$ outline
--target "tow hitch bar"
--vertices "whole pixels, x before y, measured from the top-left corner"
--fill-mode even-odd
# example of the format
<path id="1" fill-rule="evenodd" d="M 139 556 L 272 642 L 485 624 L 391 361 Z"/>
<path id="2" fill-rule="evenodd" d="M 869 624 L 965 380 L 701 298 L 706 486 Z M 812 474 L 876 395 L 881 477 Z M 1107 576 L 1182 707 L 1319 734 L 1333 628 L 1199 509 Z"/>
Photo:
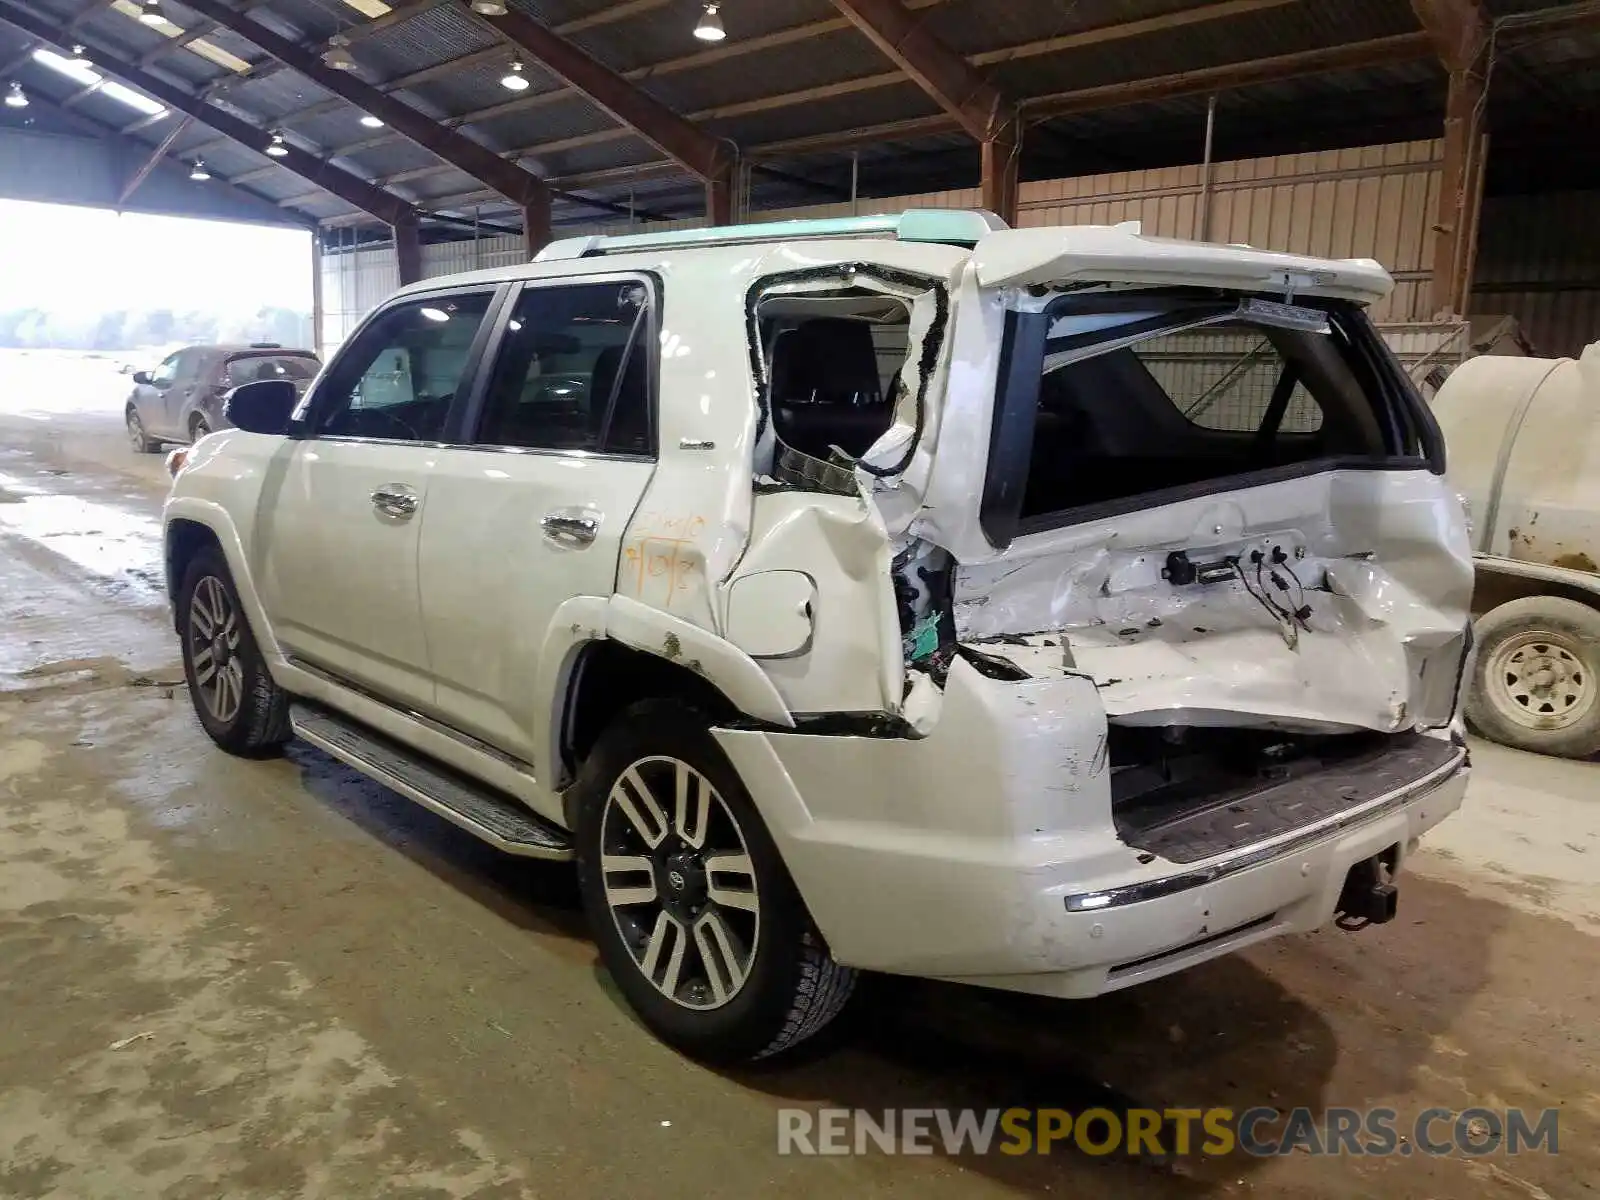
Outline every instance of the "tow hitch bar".
<path id="1" fill-rule="evenodd" d="M 1347 875 L 1336 908 L 1336 924 L 1342 929 L 1349 931 L 1359 930 L 1371 924 L 1383 924 L 1395 919 L 1398 905 L 1398 888 L 1390 881 L 1395 854 L 1392 850 L 1354 864 Z"/>

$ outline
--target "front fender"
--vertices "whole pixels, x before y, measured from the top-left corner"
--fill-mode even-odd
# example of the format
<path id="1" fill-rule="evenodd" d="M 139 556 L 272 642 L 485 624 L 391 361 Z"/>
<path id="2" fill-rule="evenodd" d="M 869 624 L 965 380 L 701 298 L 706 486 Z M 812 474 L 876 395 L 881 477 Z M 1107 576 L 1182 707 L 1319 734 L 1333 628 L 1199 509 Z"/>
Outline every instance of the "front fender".
<path id="1" fill-rule="evenodd" d="M 163 515 L 168 592 L 175 606 L 181 579 L 174 578 L 173 545 L 173 526 L 175 521 L 190 521 L 211 531 L 221 549 L 255 641 L 274 670 L 285 662 L 285 657 L 275 637 L 250 571 L 243 542 L 229 512 L 217 502 L 193 496 L 172 495 L 165 503 Z"/>

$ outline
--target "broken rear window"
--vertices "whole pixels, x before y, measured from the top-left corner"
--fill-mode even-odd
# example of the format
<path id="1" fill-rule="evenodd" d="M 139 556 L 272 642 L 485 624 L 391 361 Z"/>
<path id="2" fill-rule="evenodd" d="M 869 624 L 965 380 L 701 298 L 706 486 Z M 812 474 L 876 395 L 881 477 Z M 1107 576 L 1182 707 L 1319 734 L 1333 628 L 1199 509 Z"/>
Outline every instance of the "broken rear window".
<path id="1" fill-rule="evenodd" d="M 1245 486 L 1244 478 L 1327 465 L 1380 465 L 1419 454 L 1417 435 L 1395 380 L 1385 371 L 1384 350 L 1360 312 L 1352 307 L 1295 305 L 1237 295 L 1126 292 L 1062 298 L 1040 313 L 1012 313 L 985 499 L 985 529 L 1008 502 L 1024 527 L 1043 527 L 1182 498 L 1197 490 Z"/>

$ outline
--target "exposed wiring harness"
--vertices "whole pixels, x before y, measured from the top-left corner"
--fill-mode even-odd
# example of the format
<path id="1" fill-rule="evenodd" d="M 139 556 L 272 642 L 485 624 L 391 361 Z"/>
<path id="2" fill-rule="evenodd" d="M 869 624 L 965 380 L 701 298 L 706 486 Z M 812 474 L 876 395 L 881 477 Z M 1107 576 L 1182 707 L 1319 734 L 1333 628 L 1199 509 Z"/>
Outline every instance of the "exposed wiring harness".
<path id="1" fill-rule="evenodd" d="M 1306 601 L 1303 584 L 1289 563 L 1289 557 L 1280 546 L 1274 546 L 1270 554 L 1258 549 L 1251 552 L 1247 559 L 1254 571 L 1246 570 L 1246 560 L 1234 556 L 1228 560 L 1245 591 L 1264 608 L 1279 626 L 1290 649 L 1297 647 L 1300 630 L 1310 632 L 1309 619 L 1314 611 Z"/>

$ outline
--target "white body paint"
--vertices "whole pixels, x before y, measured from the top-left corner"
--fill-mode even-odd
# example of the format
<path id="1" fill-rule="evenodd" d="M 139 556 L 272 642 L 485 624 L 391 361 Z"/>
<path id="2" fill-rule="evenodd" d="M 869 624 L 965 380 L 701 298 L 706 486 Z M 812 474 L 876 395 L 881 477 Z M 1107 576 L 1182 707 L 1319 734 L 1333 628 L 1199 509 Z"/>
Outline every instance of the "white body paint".
<path id="1" fill-rule="evenodd" d="M 1323 471 L 1022 537 L 1001 552 L 987 541 L 979 520 L 1005 315 L 1031 284 L 1084 281 L 1272 289 L 1371 302 L 1390 286 L 1378 266 L 1146 239 L 1124 228 L 995 231 L 975 248 L 874 238 L 812 239 L 560 258 L 415 285 L 399 295 L 633 274 L 660 281 L 659 450 L 654 463 L 581 454 L 503 453 L 480 447 L 289 439 L 228 430 L 199 443 L 175 483 L 166 519 L 199 523 L 217 535 L 274 675 L 286 689 L 336 707 L 563 822 L 558 748 L 572 661 L 585 645 L 608 638 L 687 667 L 715 685 L 750 721 L 716 735 L 752 796 L 833 954 L 846 964 L 1064 995 L 1086 995 L 1161 975 L 1271 935 L 1326 923 L 1350 864 L 1413 840 L 1460 803 L 1464 769 L 1248 868 L 1163 862 L 1124 845 L 1112 823 L 1107 722 L 1393 731 L 1419 726 L 1449 738 L 1472 572 L 1464 524 L 1445 482 L 1424 470 Z M 774 451 L 748 335 L 747 299 L 764 280 L 803 272 L 855 281 L 909 306 L 911 342 L 895 424 L 862 460 L 891 474 L 856 470 L 856 494 L 760 488 Z M 1029 679 L 998 681 L 957 658 L 943 687 L 906 665 L 890 562 L 919 539 L 958 562 L 957 638 L 1023 668 Z M 1205 547 L 1225 556 L 1268 542 L 1297 548 L 1296 569 L 1318 586 L 1314 615 L 1295 645 L 1234 581 L 1178 590 L 1159 574 L 1169 549 Z M 1102 912 L 1066 910 L 1065 898 L 1154 883 L 1214 866 L 1217 879 Z M 600 522 L 596 544 L 577 552 L 540 537 L 540 513 L 577 508 Z M 394 481 L 417 491 L 420 519 L 395 526 L 374 515 L 367 493 Z M 894 736 L 807 732 L 807 718 L 827 713 L 898 724 Z M 788 296 L 819 284 L 780 283 Z"/>

